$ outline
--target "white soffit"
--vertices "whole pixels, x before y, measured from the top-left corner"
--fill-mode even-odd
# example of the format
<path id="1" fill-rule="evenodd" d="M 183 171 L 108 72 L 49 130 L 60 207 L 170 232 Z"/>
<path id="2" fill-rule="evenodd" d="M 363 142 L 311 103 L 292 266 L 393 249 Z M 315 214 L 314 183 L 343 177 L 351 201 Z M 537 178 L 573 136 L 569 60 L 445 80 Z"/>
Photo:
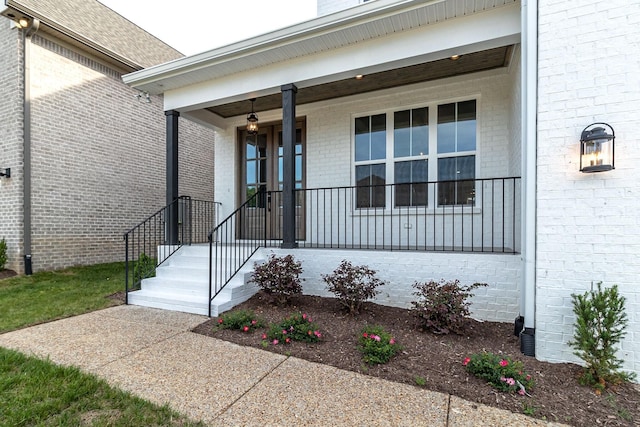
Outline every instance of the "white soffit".
<path id="1" fill-rule="evenodd" d="M 124 82 L 138 89 L 157 94 L 192 85 L 267 67 L 284 62 L 324 53 L 406 31 L 488 11 L 504 6 L 515 4 L 519 0 L 378 0 L 269 33 L 253 38 L 125 75 Z"/>

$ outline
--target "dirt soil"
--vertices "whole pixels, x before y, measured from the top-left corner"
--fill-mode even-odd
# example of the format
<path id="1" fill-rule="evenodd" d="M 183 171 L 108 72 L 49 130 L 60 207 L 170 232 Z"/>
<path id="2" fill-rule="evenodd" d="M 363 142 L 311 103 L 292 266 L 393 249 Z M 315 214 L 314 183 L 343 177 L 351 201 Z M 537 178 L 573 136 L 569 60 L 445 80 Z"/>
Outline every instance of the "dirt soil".
<path id="1" fill-rule="evenodd" d="M 573 363 L 556 364 L 541 362 L 521 354 L 518 338 L 514 336 L 514 324 L 470 321 L 464 335 L 437 335 L 416 329 L 415 320 L 408 310 L 366 303 L 364 312 L 354 318 L 345 313 L 336 299 L 311 296 L 298 296 L 286 307 L 272 306 L 260 293 L 235 309 L 250 309 L 267 322 L 278 322 L 296 312 L 308 313 L 324 335 L 322 341 L 316 344 L 296 343 L 263 347 L 260 335 L 267 330 L 258 330 L 250 333 L 217 329 L 217 317 L 197 326 L 194 332 L 243 345 L 262 349 L 340 368 L 457 396 L 472 401 L 543 419 L 579 426 L 640 426 L 640 388 L 633 384 L 624 384 L 598 395 L 590 388 L 578 384 L 578 377 L 582 369 Z M 536 384 L 529 397 L 499 392 L 466 371 L 462 363 L 464 358 L 483 351 L 505 355 L 524 363 L 526 371 L 533 375 Z M 384 326 L 405 349 L 386 365 L 370 366 L 363 364 L 356 343 L 363 327 L 368 324 Z M 417 386 L 416 377 L 421 384 L 424 378 L 424 386 Z"/>
<path id="2" fill-rule="evenodd" d="M 0 270 L 0 280 L 12 277 L 17 275 L 18 274 L 14 271 L 9 269 L 3 269 L 5 270 Z"/>

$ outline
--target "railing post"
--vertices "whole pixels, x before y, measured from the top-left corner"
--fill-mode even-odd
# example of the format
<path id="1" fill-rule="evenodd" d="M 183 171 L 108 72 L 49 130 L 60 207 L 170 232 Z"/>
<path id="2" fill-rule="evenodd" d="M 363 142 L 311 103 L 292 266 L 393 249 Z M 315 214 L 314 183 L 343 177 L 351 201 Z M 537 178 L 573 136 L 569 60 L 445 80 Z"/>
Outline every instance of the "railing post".
<path id="1" fill-rule="evenodd" d="M 128 233 L 124 235 L 125 245 L 125 304 L 128 304 L 129 276 L 129 237 Z"/>

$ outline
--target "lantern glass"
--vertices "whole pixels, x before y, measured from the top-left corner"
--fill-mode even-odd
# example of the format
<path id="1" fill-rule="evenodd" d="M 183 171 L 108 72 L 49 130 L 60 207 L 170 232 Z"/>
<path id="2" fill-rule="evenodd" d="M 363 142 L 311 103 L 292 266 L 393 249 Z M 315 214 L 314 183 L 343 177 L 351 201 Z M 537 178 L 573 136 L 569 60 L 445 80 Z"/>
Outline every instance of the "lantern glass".
<path id="1" fill-rule="evenodd" d="M 246 127 L 247 131 L 251 134 L 256 134 L 258 131 L 258 119 L 257 115 L 253 112 L 251 112 L 247 117 L 247 125 Z"/>
<path id="2" fill-rule="evenodd" d="M 582 132 L 581 145 L 580 172 L 599 172 L 608 171 L 614 169 L 614 138 L 613 130 L 607 124 L 594 124 L 589 126 Z M 606 126 L 607 128 L 598 125 Z"/>

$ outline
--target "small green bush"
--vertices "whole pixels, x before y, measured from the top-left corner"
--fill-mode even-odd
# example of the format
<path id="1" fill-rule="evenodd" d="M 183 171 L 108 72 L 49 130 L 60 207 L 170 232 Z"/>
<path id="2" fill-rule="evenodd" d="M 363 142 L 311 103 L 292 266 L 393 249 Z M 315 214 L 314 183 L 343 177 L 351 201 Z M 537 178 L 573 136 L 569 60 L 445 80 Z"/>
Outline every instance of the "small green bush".
<path id="1" fill-rule="evenodd" d="M 376 272 L 366 266 L 353 266 L 349 261 L 343 260 L 337 269 L 331 274 L 322 276 L 323 280 L 328 284 L 327 289 L 338 297 L 340 302 L 349 312 L 352 315 L 358 314 L 361 309 L 364 302 L 375 297 L 379 292 L 376 288 L 386 283 L 376 277 Z"/>
<path id="2" fill-rule="evenodd" d="M 3 238 L 0 242 L 0 271 L 4 270 L 6 265 L 7 259 L 7 245 L 5 239 Z"/>
<path id="3" fill-rule="evenodd" d="M 534 387 L 534 382 L 531 375 L 525 372 L 522 362 L 518 361 L 514 361 L 508 357 L 503 357 L 492 353 L 484 352 L 474 354 L 470 357 L 464 359 L 463 364 L 466 368 L 466 370 L 477 377 L 485 380 L 496 389 L 507 392 L 516 392 L 521 395 L 527 394 Z"/>
<path id="4" fill-rule="evenodd" d="M 568 344 L 574 348 L 574 353 L 584 361 L 586 366 L 580 380 L 582 384 L 594 387 L 600 392 L 610 385 L 614 385 L 634 378 L 629 374 L 621 371 L 622 360 L 616 358 L 616 346 L 626 334 L 624 330 L 628 322 L 628 318 L 624 308 L 625 298 L 618 293 L 618 289 L 616 285 L 603 290 L 600 281 L 597 285 L 597 290 L 592 289 L 582 295 L 572 294 L 573 308 L 576 318 L 574 337 Z"/>
<path id="5" fill-rule="evenodd" d="M 256 316 L 252 310 L 236 310 L 224 313 L 218 318 L 218 328 L 223 329 L 240 330 L 244 332 L 250 332 L 257 328 L 260 328 L 264 326 L 264 321 Z"/>
<path id="6" fill-rule="evenodd" d="M 358 341 L 359 349 L 363 356 L 363 361 L 369 365 L 380 364 L 385 364 L 399 352 L 402 348 L 389 333 L 384 330 L 381 326 L 368 326 L 363 329 Z"/>
<path id="7" fill-rule="evenodd" d="M 292 255 L 287 255 L 283 257 L 278 257 L 273 253 L 266 262 L 260 265 L 255 263 L 253 272 L 249 281 L 255 283 L 278 305 L 284 305 L 290 302 L 291 297 L 302 293 L 301 279 L 299 277 L 302 272 L 301 263 L 296 261 Z"/>
<path id="8" fill-rule="evenodd" d="M 140 282 L 143 279 L 153 277 L 155 276 L 155 271 L 157 264 L 155 259 L 150 257 L 143 252 L 139 256 L 138 260 L 135 262 L 134 271 L 134 283 Z"/>
<path id="9" fill-rule="evenodd" d="M 263 335 L 263 339 L 269 339 L 275 346 L 279 343 L 286 344 L 295 341 L 306 342 L 310 343 L 317 342 L 322 338 L 322 334 L 319 330 L 317 325 L 313 323 L 311 318 L 308 314 L 297 313 L 286 318 L 281 322 L 277 324 L 272 324 L 267 334 Z"/>
<path id="10" fill-rule="evenodd" d="M 420 328 L 437 334 L 462 333 L 468 319 L 470 302 L 468 300 L 475 288 L 488 285 L 479 282 L 469 286 L 461 286 L 459 280 L 449 281 L 443 280 L 439 282 L 433 281 L 421 283 L 414 283 L 413 287 L 418 290 L 412 294 L 418 297 L 418 301 L 412 301 L 411 313 L 417 318 Z"/>

